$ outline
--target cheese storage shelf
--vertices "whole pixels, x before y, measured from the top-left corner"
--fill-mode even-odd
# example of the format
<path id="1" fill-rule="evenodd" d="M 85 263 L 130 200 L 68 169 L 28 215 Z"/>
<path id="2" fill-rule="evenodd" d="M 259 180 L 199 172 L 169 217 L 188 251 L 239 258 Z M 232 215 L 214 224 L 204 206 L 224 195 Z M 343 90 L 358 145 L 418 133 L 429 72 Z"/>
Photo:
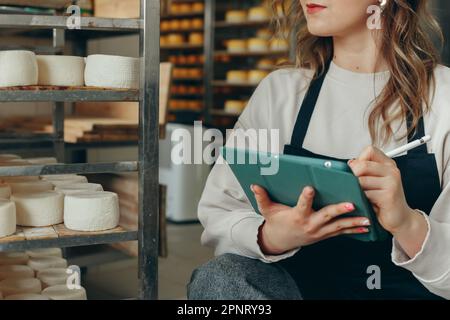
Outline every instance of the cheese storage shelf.
<path id="1" fill-rule="evenodd" d="M 157 299 L 158 295 L 159 204 L 159 95 L 160 51 L 159 33 L 160 21 L 160 0 L 140 0 L 141 15 L 139 19 L 109 19 L 81 17 L 81 30 L 70 30 L 66 27 L 68 16 L 55 16 L 0 14 L 0 37 L 13 34 L 18 30 L 25 32 L 31 37 L 53 37 L 53 46 L 56 51 L 65 47 L 66 38 L 81 44 L 92 38 L 131 33 L 139 33 L 140 40 L 141 78 L 139 90 L 105 90 L 90 88 L 80 88 L 72 90 L 60 90 L 45 88 L 21 88 L 0 90 L 0 102 L 38 102 L 42 101 L 53 102 L 53 134 L 47 137 L 31 136 L 26 139 L 15 137 L 5 140 L 0 138 L 0 146 L 6 146 L 1 150 L 23 150 L 31 146 L 41 147 L 51 143 L 59 163 L 64 163 L 65 148 L 64 135 L 65 102 L 88 101 L 139 101 L 139 137 L 138 148 L 139 160 L 127 162 L 12 167 L 0 167 L 0 176 L 12 176 L 77 173 L 81 174 L 137 171 L 139 178 L 138 205 L 139 209 L 139 229 L 130 231 L 120 228 L 99 233 L 83 233 L 70 231 L 60 225 L 44 229 L 25 229 L 14 236 L 0 239 L 0 251 L 21 250 L 31 248 L 58 247 L 71 247 L 127 241 L 139 240 L 139 291 L 138 295 L 140 299 Z M 40 233 L 47 230 L 47 236 Z"/>
<path id="2" fill-rule="evenodd" d="M 289 52 L 287 51 L 265 51 L 245 52 L 236 52 L 220 51 L 216 51 L 213 55 L 217 57 L 221 56 L 240 57 L 247 57 L 268 56 L 285 56 L 289 54 Z"/>
<path id="3" fill-rule="evenodd" d="M 80 232 L 69 230 L 63 224 L 54 226 L 39 228 L 18 227 L 15 234 L 5 238 L 0 238 L 0 251 L 20 251 L 32 249 L 37 249 L 53 247 L 58 247 L 60 248 L 77 246 L 83 246 L 101 244 L 132 241 L 138 240 L 137 231 L 128 231 L 120 226 L 114 229 L 98 232 Z"/>
<path id="4" fill-rule="evenodd" d="M 249 27 L 253 27 L 264 26 L 269 25 L 271 21 L 269 20 L 265 20 L 261 21 L 247 21 L 235 23 L 231 22 L 223 21 L 218 21 L 215 23 L 215 27 L 218 28 L 230 28 Z"/>
<path id="5" fill-rule="evenodd" d="M 224 81 L 217 80 L 212 82 L 212 85 L 218 87 L 227 87 L 246 88 L 256 88 L 257 86 L 257 84 L 247 83 L 233 83 L 225 81 Z"/>

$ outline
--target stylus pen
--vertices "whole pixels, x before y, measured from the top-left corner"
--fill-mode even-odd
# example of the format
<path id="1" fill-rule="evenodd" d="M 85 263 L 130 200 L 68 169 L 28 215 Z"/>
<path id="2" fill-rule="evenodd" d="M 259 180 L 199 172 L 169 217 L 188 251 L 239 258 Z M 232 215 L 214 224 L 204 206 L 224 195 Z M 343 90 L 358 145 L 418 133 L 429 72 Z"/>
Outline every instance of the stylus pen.
<path id="1" fill-rule="evenodd" d="M 391 158 L 395 157 L 405 152 L 409 151 L 429 142 L 432 139 L 430 135 L 427 135 L 420 139 L 414 141 L 403 146 L 386 153 L 387 156 Z"/>

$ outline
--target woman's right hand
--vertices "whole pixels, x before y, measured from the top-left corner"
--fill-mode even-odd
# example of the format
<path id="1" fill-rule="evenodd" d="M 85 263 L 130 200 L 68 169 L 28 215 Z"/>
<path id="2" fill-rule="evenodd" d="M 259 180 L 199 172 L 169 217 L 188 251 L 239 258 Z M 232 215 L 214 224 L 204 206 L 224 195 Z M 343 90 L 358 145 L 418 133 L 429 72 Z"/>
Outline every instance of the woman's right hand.
<path id="1" fill-rule="evenodd" d="M 312 208 L 315 192 L 312 187 L 305 187 L 303 190 L 295 207 L 291 207 L 272 202 L 265 190 L 259 186 L 253 185 L 251 188 L 257 201 L 259 210 L 265 219 L 265 223 L 261 226 L 258 236 L 258 242 L 264 254 L 271 255 L 279 255 L 301 247 L 310 245 L 329 238 L 344 234 L 359 234 L 369 232 L 368 227 L 371 223 L 367 218 L 361 217 L 350 217 L 346 218 L 342 216 L 355 210 L 353 203 L 344 203 L 328 206 L 316 212 Z"/>

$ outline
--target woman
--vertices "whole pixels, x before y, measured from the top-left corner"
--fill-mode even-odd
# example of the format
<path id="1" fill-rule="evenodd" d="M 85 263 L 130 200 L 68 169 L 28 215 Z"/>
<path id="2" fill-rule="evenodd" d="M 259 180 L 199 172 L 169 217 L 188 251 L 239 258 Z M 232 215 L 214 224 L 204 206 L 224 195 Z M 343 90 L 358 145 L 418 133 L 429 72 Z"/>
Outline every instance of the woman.
<path id="1" fill-rule="evenodd" d="M 251 186 L 263 216 L 256 215 L 228 166 L 218 164 L 212 171 L 199 206 L 199 217 L 205 229 L 201 242 L 215 247 L 217 258 L 195 271 L 189 287 L 189 296 L 193 299 L 433 299 L 450 298 L 450 135 L 450 110 L 448 94 L 450 87 L 450 70 L 438 64 L 438 54 L 429 37 L 441 34 L 427 8 L 428 0 L 387 0 L 380 4 L 375 0 L 295 0 L 289 10 L 287 24 L 293 31 L 298 25 L 297 42 L 297 68 L 275 71 L 260 84 L 236 126 L 245 129 L 279 129 L 281 152 L 308 157 L 347 160 L 376 212 L 379 222 L 392 236 L 390 240 L 372 243 L 356 241 L 341 235 L 369 232 L 370 222 L 363 218 L 349 218 L 344 215 L 355 210 L 352 203 L 337 204 L 315 211 L 311 208 L 315 193 L 311 186 L 302 190 L 297 206 L 293 208 L 272 202 L 265 191 L 260 186 Z M 433 141 L 392 160 L 380 150 L 388 151 L 426 135 L 431 135 Z M 381 5 L 381 28 L 368 27 L 376 25 L 369 13 L 374 5 Z"/>

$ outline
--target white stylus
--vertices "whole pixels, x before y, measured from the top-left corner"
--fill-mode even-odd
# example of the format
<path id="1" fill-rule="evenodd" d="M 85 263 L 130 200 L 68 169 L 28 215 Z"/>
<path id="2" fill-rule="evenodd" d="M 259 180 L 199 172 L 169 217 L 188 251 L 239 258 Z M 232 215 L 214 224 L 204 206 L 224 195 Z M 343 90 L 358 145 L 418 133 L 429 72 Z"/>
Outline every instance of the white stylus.
<path id="1" fill-rule="evenodd" d="M 414 141 L 403 146 L 386 153 L 387 156 L 391 158 L 395 157 L 405 152 L 409 151 L 429 142 L 432 139 L 430 135 L 427 135 L 420 139 Z"/>

